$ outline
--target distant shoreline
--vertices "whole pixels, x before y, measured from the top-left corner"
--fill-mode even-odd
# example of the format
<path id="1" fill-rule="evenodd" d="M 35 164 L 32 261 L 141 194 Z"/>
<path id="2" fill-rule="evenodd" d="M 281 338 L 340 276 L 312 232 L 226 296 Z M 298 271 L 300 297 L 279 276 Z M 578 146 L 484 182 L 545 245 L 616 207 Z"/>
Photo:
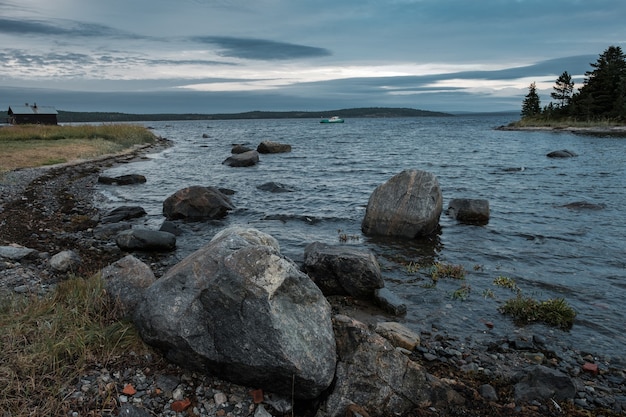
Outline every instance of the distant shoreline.
<path id="1" fill-rule="evenodd" d="M 300 119 L 304 118 L 313 119 L 335 116 L 346 119 L 353 118 L 388 118 L 411 117 L 455 117 L 455 115 L 448 113 L 408 108 L 367 107 L 318 111 L 253 111 L 238 113 L 209 114 L 181 113 L 137 114 L 114 112 L 77 112 L 58 110 L 58 123 L 113 122 L 135 122 L 158 121 L 204 120 L 273 119 L 282 119 L 289 118 Z M 0 112 L 0 121 L 5 121 L 7 117 L 7 111 Z"/>

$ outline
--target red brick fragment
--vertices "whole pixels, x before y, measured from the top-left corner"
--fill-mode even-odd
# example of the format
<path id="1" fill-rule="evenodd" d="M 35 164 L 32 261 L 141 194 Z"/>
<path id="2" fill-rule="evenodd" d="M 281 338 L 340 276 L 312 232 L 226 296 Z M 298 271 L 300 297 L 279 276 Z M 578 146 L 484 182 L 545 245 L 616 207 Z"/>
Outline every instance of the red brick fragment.
<path id="1" fill-rule="evenodd" d="M 136 390 L 133 386 L 132 384 L 126 384 L 123 389 L 122 392 L 123 394 L 132 396 L 132 395 L 136 394 L 137 391 Z"/>
<path id="2" fill-rule="evenodd" d="M 262 389 L 255 389 L 257 390 L 252 390 L 249 392 L 253 399 L 253 401 L 255 404 L 259 404 L 263 402 L 264 398 L 263 391 Z"/>
<path id="3" fill-rule="evenodd" d="M 597 364 L 593 363 L 586 362 L 582 367 L 583 371 L 590 373 L 594 375 L 597 375 L 599 371 L 598 366 Z"/>
<path id="4" fill-rule="evenodd" d="M 186 410 L 191 405 L 191 401 L 187 398 L 185 398 L 185 399 L 173 402 L 171 405 L 171 409 L 176 412 L 182 412 Z"/>

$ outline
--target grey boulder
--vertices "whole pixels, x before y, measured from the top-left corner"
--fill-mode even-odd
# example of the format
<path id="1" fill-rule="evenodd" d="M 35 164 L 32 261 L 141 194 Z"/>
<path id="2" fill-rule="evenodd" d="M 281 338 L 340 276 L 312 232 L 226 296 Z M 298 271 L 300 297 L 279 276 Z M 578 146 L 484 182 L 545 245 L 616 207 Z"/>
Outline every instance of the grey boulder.
<path id="1" fill-rule="evenodd" d="M 182 366 L 197 370 L 204 370 L 216 376 L 241 385 L 260 387 L 266 391 L 302 399 L 316 398 L 329 387 L 333 379 L 336 361 L 335 342 L 332 326 L 330 305 L 317 287 L 293 262 L 280 254 L 278 244 L 274 238 L 255 229 L 229 228 L 218 234 L 206 245 L 177 264 L 147 290 L 133 318 L 143 339 L 148 343 L 162 349 L 168 359 Z"/>
<path id="2" fill-rule="evenodd" d="M 234 209 L 229 197 L 215 187 L 191 186 L 178 191 L 166 199 L 163 204 L 163 214 L 169 220 L 183 219 L 192 220 L 217 219 L 225 217 L 229 211 Z"/>
<path id="3" fill-rule="evenodd" d="M 439 220 L 443 205 L 441 191 L 437 177 L 429 172 L 417 170 L 404 170 L 376 188 L 369 198 L 364 218 L 362 222 L 362 230 L 364 234 L 369 235 L 412 238 L 434 235 L 439 230 Z"/>
<path id="4" fill-rule="evenodd" d="M 369 329 L 367 325 L 344 315 L 337 315 L 333 319 L 337 341 L 338 361 L 335 383 L 331 392 L 317 412 L 316 417 L 336 417 L 348 415 L 346 411 L 350 405 L 356 404 L 373 416 L 406 415 L 411 410 L 424 404 L 430 404 L 434 407 L 464 403 L 463 397 L 443 381 L 429 374 L 418 363 L 411 360 L 387 340 Z"/>

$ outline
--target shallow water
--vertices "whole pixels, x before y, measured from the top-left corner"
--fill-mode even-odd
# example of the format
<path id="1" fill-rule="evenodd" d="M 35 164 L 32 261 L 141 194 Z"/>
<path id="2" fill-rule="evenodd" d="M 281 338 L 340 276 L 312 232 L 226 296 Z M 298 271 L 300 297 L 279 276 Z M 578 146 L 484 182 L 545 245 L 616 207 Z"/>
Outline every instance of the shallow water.
<path id="1" fill-rule="evenodd" d="M 321 124 L 315 119 L 148 122 L 157 134 L 175 142 L 173 147 L 139 162 L 117 166 L 104 173 L 111 176 L 135 173 L 147 176 L 146 184 L 122 187 L 98 185 L 99 203 L 104 210 L 123 205 L 140 205 L 149 213 L 139 223 L 157 229 L 163 221 L 162 203 L 170 194 L 190 185 L 219 186 L 237 191 L 231 198 L 236 208 L 225 220 L 183 224 L 186 233 L 178 238 L 176 257 L 181 259 L 210 240 L 217 231 L 234 224 L 251 226 L 277 237 L 283 254 L 301 263 L 305 246 L 312 241 L 361 246 L 372 250 L 378 257 L 388 287 L 408 302 L 407 325 L 418 330 L 436 327 L 464 339 L 495 339 L 516 330 L 510 319 L 498 313 L 498 305 L 515 294 L 492 284 L 498 275 L 514 279 L 524 295 L 539 299 L 564 298 L 578 313 L 573 329 L 567 332 L 536 325 L 519 330 L 539 333 L 556 341 L 584 351 L 615 358 L 626 356 L 625 315 L 623 304 L 626 294 L 626 224 L 623 209 L 626 205 L 626 139 L 589 136 L 569 133 L 498 131 L 493 128 L 514 120 L 515 116 L 460 116 L 443 118 L 349 119 L 343 124 Z M 486 226 L 462 225 L 442 214 L 440 235 L 431 241 L 377 240 L 362 235 L 360 228 L 367 201 L 374 188 L 404 169 L 422 169 L 436 174 L 442 189 L 445 209 L 451 198 L 480 198 L 490 200 L 491 218 Z M 290 153 L 261 156 L 261 162 L 252 168 L 231 168 L 221 164 L 235 142 L 255 147 L 265 139 L 293 145 Z M 433 287 L 426 275 L 412 272 L 406 265 L 412 262 L 427 266 L 435 261 L 462 265 L 468 273 L 464 282 L 444 278 Z M 256 186 L 273 181 L 294 188 L 293 193 L 272 193 L 259 190 Z M 570 149 L 580 156 L 566 159 L 549 159 L 545 154 L 558 149 Z M 604 205 L 603 209 L 569 209 L 562 206 L 579 201 Z M 466 299 L 454 298 L 454 293 L 464 284 L 472 289 Z M 484 322 L 494 322 L 494 328 L 488 332 Z M 351 239 L 340 243 L 340 233 Z"/>

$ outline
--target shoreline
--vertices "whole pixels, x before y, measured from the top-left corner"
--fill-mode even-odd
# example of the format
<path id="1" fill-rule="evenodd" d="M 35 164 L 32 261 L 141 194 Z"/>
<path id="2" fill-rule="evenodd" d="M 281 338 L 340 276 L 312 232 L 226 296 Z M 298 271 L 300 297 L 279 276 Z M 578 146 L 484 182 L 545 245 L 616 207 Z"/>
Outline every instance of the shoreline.
<path id="1" fill-rule="evenodd" d="M 503 415 L 526 415 L 530 416 L 551 415 L 550 401 L 543 402 L 533 410 L 522 404 L 516 404 L 502 394 L 501 400 L 472 399 L 473 395 L 479 396 L 479 388 L 485 384 L 493 385 L 501 393 L 513 388 L 512 375 L 540 365 L 560 370 L 576 380 L 581 393 L 574 404 L 561 403 L 569 412 L 587 410 L 583 405 L 588 404 L 605 416 L 626 412 L 626 401 L 615 404 L 615 396 L 625 396 L 622 385 L 610 382 L 620 378 L 625 381 L 624 369 L 618 369 L 587 352 L 579 352 L 571 345 L 566 352 L 542 339 L 537 328 L 509 335 L 492 346 L 470 344 L 445 331 L 432 328 L 421 333 L 421 344 L 409 357 L 427 369 L 429 373 L 455 381 L 468 395 L 467 410 L 473 410 L 475 416 L 488 416 L 496 410 Z M 4 207 L 15 209 L 20 208 L 24 217 L 14 220 L 21 224 L 31 210 L 35 213 L 28 218 L 38 221 L 32 229 L 37 235 L 44 229 L 47 240 L 37 236 L 28 241 L 26 235 L 14 234 L 14 242 L 28 247 L 37 244 L 41 253 L 46 248 L 52 255 L 58 246 L 66 249 L 67 242 L 57 242 L 55 238 L 67 234 L 68 218 L 98 216 L 93 209 L 93 186 L 103 168 L 136 160 L 170 143 L 164 143 L 131 150 L 121 155 L 104 156 L 96 160 L 80 161 L 33 169 L 15 170 L 16 178 L 21 174 L 38 175 L 23 185 L 21 190 L 16 189 L 13 200 L 18 199 L 13 207 L 8 207 L 9 202 L 4 199 L 3 180 L 0 180 L 0 220 L 10 221 L 3 213 Z M 97 397 L 97 381 L 101 378 L 109 378 L 117 372 L 122 376 L 116 381 L 121 389 L 126 383 L 139 383 L 133 379 L 142 368 L 150 367 L 155 372 L 147 377 L 156 380 L 160 371 L 154 363 L 148 362 L 137 366 L 136 370 L 124 369 L 96 369 L 82 380 L 93 380 L 89 385 L 81 381 L 76 387 L 76 393 L 85 391 L 82 399 L 87 402 Z M 30 265 L 25 259 L 19 267 L 0 268 L 0 285 L 10 290 L 19 287 L 14 281 L 3 279 L 7 273 L 22 274 L 26 285 L 39 273 L 39 284 L 49 287 L 55 276 L 41 274 L 47 267 L 43 257 Z M 333 304 L 337 311 L 364 322 L 370 317 L 362 317 L 368 307 L 355 300 L 338 299 Z M 59 213 L 51 201 L 70 190 L 72 206 L 64 209 L 67 213 L 66 219 L 47 218 L 40 213 Z M 101 262 L 105 261 L 105 255 L 120 256 L 117 252 L 95 252 L 96 243 L 87 230 L 71 234 L 78 243 L 89 242 L 89 252 Z M 185 381 L 186 389 L 192 390 L 202 382 L 189 371 L 170 366 L 166 371 L 178 373 L 180 381 Z M 243 397 L 247 394 L 245 388 L 213 381 L 216 386 L 228 386 L 223 391 Z M 586 373 L 580 366 L 590 361 L 600 364 L 600 372 L 596 375 Z M 603 402 L 621 410 L 614 414 L 598 409 Z M 141 400 L 149 400 L 159 405 L 162 415 L 165 398 L 152 399 L 136 397 Z M 443 415 L 420 409 L 419 417 Z M 153 258 L 152 266 L 168 267 L 167 262 L 163 263 Z M 8 238 L 12 237 L 0 233 L 0 246 Z M 33 275 L 23 274 L 23 268 L 32 268 Z M 585 392 L 586 386 L 597 387 L 595 392 Z M 249 405 L 246 400 L 241 403 L 245 408 Z M 41 204 L 46 210 L 36 211 Z M 0 231 L 7 225 L 0 225 Z M 611 403 L 607 397 L 613 397 Z"/>
<path id="2" fill-rule="evenodd" d="M 596 126 L 598 127 L 590 126 L 586 127 L 568 126 L 519 126 L 504 125 L 496 127 L 496 130 L 507 131 L 531 131 L 554 132 L 568 132 L 581 134 L 604 135 L 602 134 L 621 136 L 626 136 L 626 126 Z"/>

